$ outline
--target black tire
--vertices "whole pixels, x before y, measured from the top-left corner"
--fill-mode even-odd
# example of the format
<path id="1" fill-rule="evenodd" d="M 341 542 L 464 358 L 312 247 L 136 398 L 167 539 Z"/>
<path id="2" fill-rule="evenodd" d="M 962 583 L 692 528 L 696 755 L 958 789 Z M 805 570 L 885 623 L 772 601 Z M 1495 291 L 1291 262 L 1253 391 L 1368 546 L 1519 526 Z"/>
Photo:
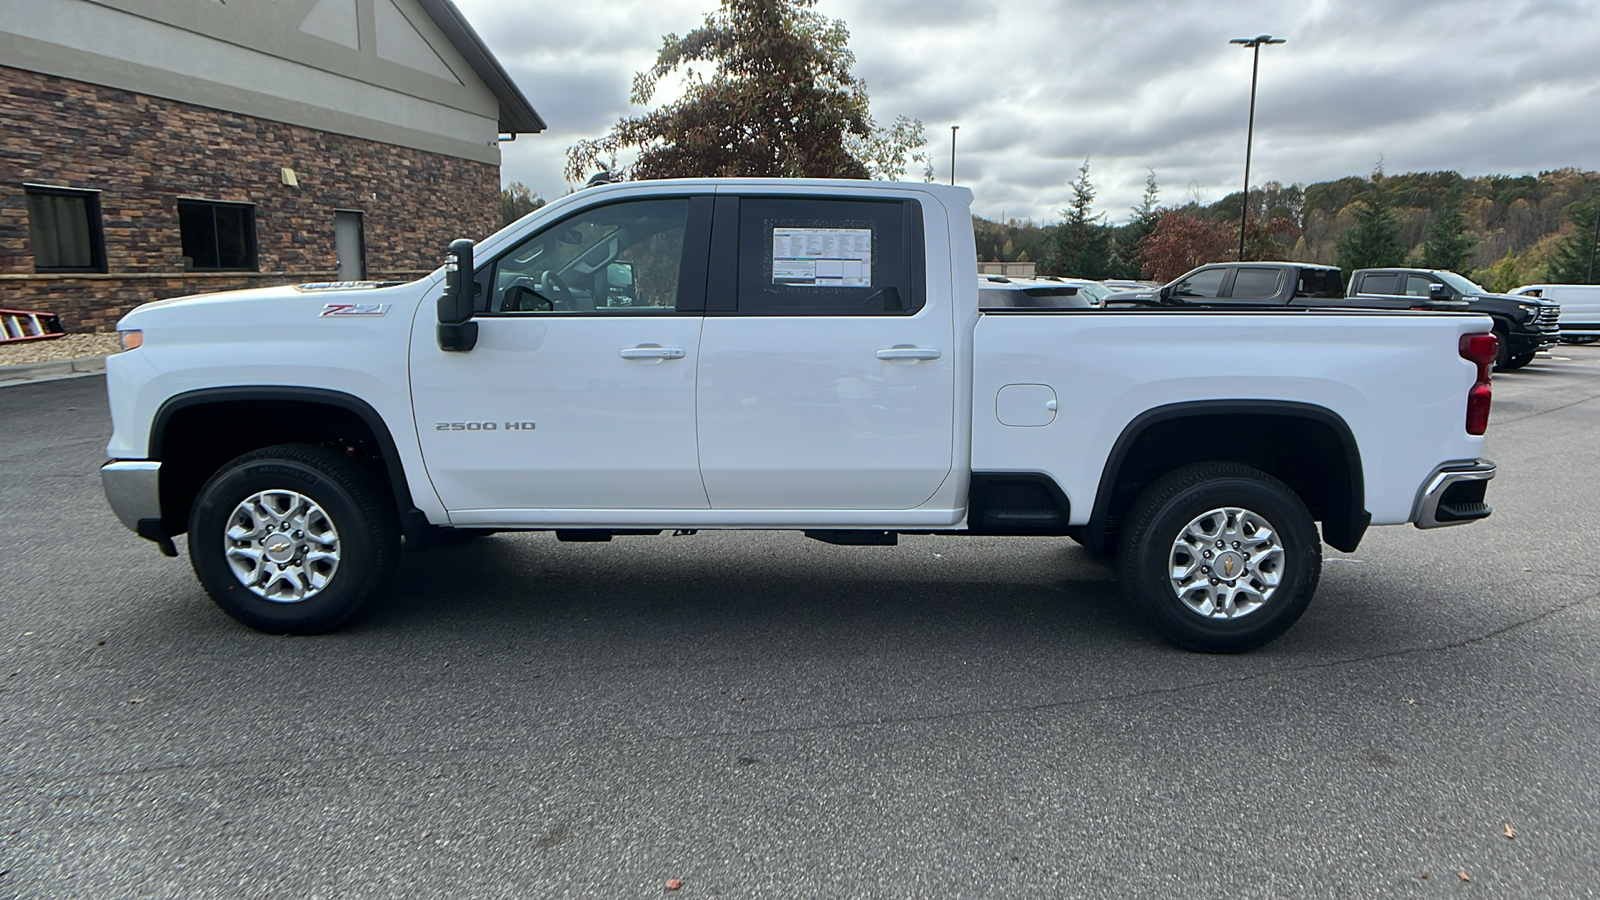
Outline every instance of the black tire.
<path id="1" fill-rule="evenodd" d="M 1600 336 L 1590 335 L 1576 335 L 1572 336 L 1564 336 L 1561 340 L 1565 343 L 1577 345 L 1585 345 L 1594 343 L 1600 340 Z"/>
<path id="2" fill-rule="evenodd" d="M 1117 572 L 1124 593 L 1161 635 L 1182 648 L 1209 653 L 1238 653 L 1255 649 L 1279 637 L 1301 617 L 1315 592 L 1320 575 L 1321 543 L 1314 522 L 1303 502 L 1286 484 L 1261 471 L 1241 464 L 1212 462 L 1189 465 L 1160 478 L 1138 497 L 1124 520 Z M 1279 580 L 1260 605 L 1235 617 L 1210 617 L 1182 600 L 1170 577 L 1180 536 L 1210 511 L 1242 508 L 1270 525 L 1280 539 L 1283 551 L 1269 559 L 1259 573 L 1246 567 L 1249 577 L 1236 577 L 1233 584 L 1275 573 Z M 1228 565 L 1246 565 L 1243 556 L 1207 548 Z M 1246 517 L 1226 517 L 1223 522 L 1245 521 Z"/>
<path id="3" fill-rule="evenodd" d="M 1497 324 L 1493 329 L 1493 333 L 1497 340 L 1497 348 L 1493 368 L 1497 370 L 1506 370 L 1511 360 L 1511 348 L 1507 329 L 1503 326 Z"/>
<path id="4" fill-rule="evenodd" d="M 188 543 L 192 567 L 209 595 L 227 614 L 253 629 L 276 634 L 315 634 L 334 630 L 352 619 L 386 586 L 396 567 L 400 534 L 395 510 L 375 478 L 348 457 L 329 448 L 307 445 L 278 445 L 240 456 L 217 471 L 201 490 L 191 510 Z M 258 525 L 279 514 L 280 507 L 294 517 L 300 509 L 305 532 L 268 530 L 265 537 L 231 542 L 227 535 L 231 525 Z M 312 532 L 320 528 L 330 540 L 320 560 L 306 550 L 317 548 Z M 237 574 L 229 554 L 242 566 L 249 566 L 252 553 L 262 557 L 256 573 Z M 244 502 L 261 494 L 263 502 L 247 509 Z M 274 564 L 272 553 L 281 551 L 291 557 Z M 253 578 L 258 588 L 246 586 L 245 577 Z M 296 585 L 304 597 L 295 600 Z M 292 500 L 297 493 L 306 503 Z"/>
<path id="5" fill-rule="evenodd" d="M 1532 362 L 1536 355 L 1536 351 L 1512 357 L 1500 368 L 1505 371 L 1510 371 L 1519 369 L 1527 365 Z"/>

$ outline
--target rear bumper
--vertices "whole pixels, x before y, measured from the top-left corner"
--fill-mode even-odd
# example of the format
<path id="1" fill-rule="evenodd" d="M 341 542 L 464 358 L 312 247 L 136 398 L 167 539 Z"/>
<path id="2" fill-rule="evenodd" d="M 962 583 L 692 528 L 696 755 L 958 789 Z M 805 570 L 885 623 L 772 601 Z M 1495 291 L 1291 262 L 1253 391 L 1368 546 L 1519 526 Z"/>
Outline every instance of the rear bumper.
<path id="1" fill-rule="evenodd" d="M 1496 474 L 1496 465 L 1489 460 L 1479 459 L 1468 461 L 1458 461 L 1440 465 L 1419 488 L 1411 520 L 1417 528 L 1427 529 L 1462 524 L 1488 517 L 1493 510 L 1486 501 L 1487 484 Z"/>

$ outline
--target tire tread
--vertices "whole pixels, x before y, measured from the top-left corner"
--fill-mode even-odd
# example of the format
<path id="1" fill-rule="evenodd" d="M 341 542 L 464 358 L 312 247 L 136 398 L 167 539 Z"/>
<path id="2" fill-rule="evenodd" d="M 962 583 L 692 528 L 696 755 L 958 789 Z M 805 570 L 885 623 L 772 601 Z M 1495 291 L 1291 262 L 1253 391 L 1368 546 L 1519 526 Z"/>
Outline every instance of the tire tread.
<path id="1" fill-rule="evenodd" d="M 1124 520 L 1116 560 L 1116 574 L 1126 596 L 1164 637 L 1176 645 L 1199 652 L 1234 653 L 1251 650 L 1275 639 L 1295 623 L 1315 592 L 1320 577 L 1321 547 L 1315 526 L 1302 501 L 1287 484 L 1265 472 L 1245 464 L 1219 461 L 1193 464 L 1177 469 L 1154 482 L 1136 499 Z M 1249 482 L 1271 490 L 1290 503 L 1300 523 L 1272 522 L 1281 531 L 1303 524 L 1309 533 L 1302 549 L 1310 557 L 1302 562 L 1290 596 L 1281 598 L 1284 610 L 1261 622 L 1269 626 L 1234 635 L 1204 634 L 1171 621 L 1156 605 L 1167 602 L 1166 596 L 1155 597 L 1142 587 L 1141 557 L 1149 534 L 1166 507 L 1181 495 L 1207 484 L 1224 480 Z M 1163 589 L 1170 591 L 1163 576 Z"/>
<path id="2" fill-rule="evenodd" d="M 275 633 L 314 634 L 336 630 L 361 613 L 390 582 L 397 565 L 400 547 L 400 527 L 393 503 L 383 494 L 373 475 L 343 454 L 326 447 L 307 444 L 280 444 L 245 453 L 218 469 L 201 488 L 190 514 L 189 554 L 194 568 L 213 600 L 232 617 L 257 630 Z M 211 537 L 201 537 L 200 519 L 210 511 L 203 508 L 214 486 L 220 481 L 252 465 L 267 462 L 286 462 L 305 466 L 346 494 L 359 513 L 360 536 L 365 542 L 370 556 L 368 572 L 358 574 L 361 581 L 352 598 L 323 614 L 285 621 L 253 615 L 248 608 L 228 599 L 236 588 L 242 589 L 230 572 L 225 573 L 232 582 L 220 596 L 206 575 L 197 544 Z M 338 525 L 342 532 L 359 524 L 341 520 Z"/>

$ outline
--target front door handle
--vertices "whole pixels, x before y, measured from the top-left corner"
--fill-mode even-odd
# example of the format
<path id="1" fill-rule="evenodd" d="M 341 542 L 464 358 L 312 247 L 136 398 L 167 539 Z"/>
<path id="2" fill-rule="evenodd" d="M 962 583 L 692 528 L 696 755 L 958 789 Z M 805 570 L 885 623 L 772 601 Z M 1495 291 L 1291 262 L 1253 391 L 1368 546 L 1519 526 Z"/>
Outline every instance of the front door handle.
<path id="1" fill-rule="evenodd" d="M 876 354 L 877 358 L 885 360 L 898 360 L 902 359 L 917 360 L 926 360 L 937 359 L 941 357 L 941 351 L 936 348 L 924 348 L 907 345 L 897 345 L 891 348 L 878 350 Z"/>
<path id="2" fill-rule="evenodd" d="M 624 359 L 682 359 L 686 355 L 684 349 L 664 347 L 657 345 L 641 345 L 636 347 L 621 349 L 619 355 Z"/>

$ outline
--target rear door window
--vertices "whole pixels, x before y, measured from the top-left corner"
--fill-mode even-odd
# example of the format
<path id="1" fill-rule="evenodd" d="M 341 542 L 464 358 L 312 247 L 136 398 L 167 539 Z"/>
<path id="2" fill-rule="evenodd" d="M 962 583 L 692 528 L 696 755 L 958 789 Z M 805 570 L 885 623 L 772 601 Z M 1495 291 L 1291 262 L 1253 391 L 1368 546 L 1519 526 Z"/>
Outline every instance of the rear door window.
<path id="1" fill-rule="evenodd" d="M 1282 269 L 1263 267 L 1242 267 L 1237 270 L 1230 298 L 1237 300 L 1264 300 L 1275 298 L 1280 292 L 1284 276 Z"/>
<path id="2" fill-rule="evenodd" d="M 1374 273 L 1363 276 L 1359 293 L 1377 295 L 1397 296 L 1399 293 L 1397 284 L 1399 277 L 1396 273 Z"/>
<path id="3" fill-rule="evenodd" d="M 925 280 L 921 207 L 916 201 L 789 197 L 741 197 L 738 202 L 736 310 L 742 315 L 908 315 L 924 306 Z"/>

